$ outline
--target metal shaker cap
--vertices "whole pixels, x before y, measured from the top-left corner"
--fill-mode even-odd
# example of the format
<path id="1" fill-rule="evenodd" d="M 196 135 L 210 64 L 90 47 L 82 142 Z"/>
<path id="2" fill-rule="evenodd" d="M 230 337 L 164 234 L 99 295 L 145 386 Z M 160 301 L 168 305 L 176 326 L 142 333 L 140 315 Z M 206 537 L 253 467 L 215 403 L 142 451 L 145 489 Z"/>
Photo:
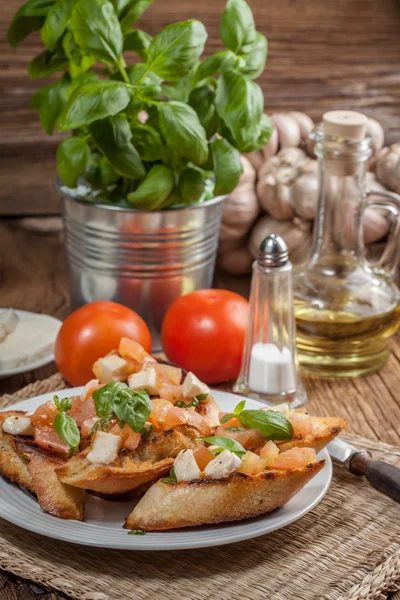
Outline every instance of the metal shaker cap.
<path id="1" fill-rule="evenodd" d="M 258 265 L 265 267 L 283 267 L 288 261 L 288 248 L 286 243 L 282 237 L 276 234 L 271 234 L 266 238 L 264 239 L 260 246 L 258 260 Z"/>

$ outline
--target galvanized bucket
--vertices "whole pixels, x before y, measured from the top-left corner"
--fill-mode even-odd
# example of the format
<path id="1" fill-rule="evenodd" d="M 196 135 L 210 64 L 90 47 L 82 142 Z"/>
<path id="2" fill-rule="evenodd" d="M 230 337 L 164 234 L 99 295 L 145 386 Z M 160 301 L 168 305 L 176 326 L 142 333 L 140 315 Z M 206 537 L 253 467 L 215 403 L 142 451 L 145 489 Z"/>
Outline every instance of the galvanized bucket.
<path id="1" fill-rule="evenodd" d="M 222 210 L 223 197 L 218 197 L 203 204 L 160 211 L 143 211 L 93 203 L 71 196 L 64 188 L 59 190 L 61 194 L 72 305 L 76 308 L 86 303 L 98 300 L 112 300 L 128 306 L 140 314 L 151 330 L 154 350 L 161 349 L 160 331 L 165 312 L 175 299 L 194 290 L 211 287 L 213 278 Z"/>

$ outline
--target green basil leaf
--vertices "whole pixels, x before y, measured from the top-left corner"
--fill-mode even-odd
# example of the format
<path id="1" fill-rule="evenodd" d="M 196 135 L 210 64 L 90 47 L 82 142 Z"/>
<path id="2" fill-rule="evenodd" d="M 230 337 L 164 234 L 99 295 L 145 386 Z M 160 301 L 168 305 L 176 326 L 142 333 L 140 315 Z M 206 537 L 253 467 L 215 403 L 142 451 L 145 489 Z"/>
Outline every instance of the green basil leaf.
<path id="1" fill-rule="evenodd" d="M 164 149 L 160 134 L 155 128 L 147 124 L 137 123 L 131 127 L 133 142 L 138 151 L 141 158 L 145 161 L 154 161 L 163 159 Z"/>
<path id="2" fill-rule="evenodd" d="M 85 83 L 77 88 L 70 98 L 67 106 L 61 116 L 59 126 L 60 131 L 65 131 L 83 126 L 116 114 L 123 110 L 129 103 L 131 99 L 131 90 L 127 85 L 121 82 L 109 80 L 99 80 Z"/>
<path id="3" fill-rule="evenodd" d="M 83 53 L 80 47 L 76 44 L 71 32 L 68 30 L 64 35 L 62 39 L 62 45 L 65 53 L 69 60 L 69 70 L 70 74 L 73 79 L 77 78 L 88 70 L 92 66 L 96 63 L 96 59 L 89 54 Z M 93 73 L 97 79 L 98 78 L 94 72 Z"/>
<path id="4" fill-rule="evenodd" d="M 253 42 L 256 36 L 256 32 L 253 15 L 251 9 L 245 0 L 228 0 L 226 7 L 221 17 L 220 30 L 221 39 L 228 48 L 235 53 L 239 53 L 243 45 L 248 44 Z"/>
<path id="5" fill-rule="evenodd" d="M 97 157 L 97 160 L 95 168 L 93 171 L 86 173 L 85 177 L 91 184 L 94 189 L 103 188 L 115 183 L 121 176 L 115 172 L 107 158 L 102 156 L 103 157 Z"/>
<path id="6" fill-rule="evenodd" d="M 191 91 L 189 98 L 189 102 L 196 112 L 202 125 L 206 132 L 207 138 L 210 138 L 217 132 L 219 124 L 219 118 L 215 104 L 215 97 L 216 93 L 214 87 L 210 85 L 205 85 L 196 88 Z"/>
<path id="7" fill-rule="evenodd" d="M 206 393 L 196 394 L 198 395 L 194 396 L 194 399 L 196 399 L 200 402 L 203 402 L 207 400 L 209 394 L 207 391 Z"/>
<path id="8" fill-rule="evenodd" d="M 95 403 L 97 417 L 98 416 L 102 418 L 107 417 L 111 417 L 114 412 L 114 399 L 116 394 L 120 391 L 128 387 L 125 383 L 119 382 L 112 382 L 94 391 L 92 395 Z"/>
<path id="9" fill-rule="evenodd" d="M 208 154 L 208 149 L 206 133 L 196 113 L 193 108 L 183 103 L 174 101 L 158 103 L 157 107 L 159 116 L 160 129 L 166 143 L 172 150 L 177 152 L 182 157 L 186 158 L 196 164 L 202 164 L 207 160 Z"/>
<path id="10" fill-rule="evenodd" d="M 105 119 L 93 122 L 90 129 L 96 144 L 99 149 L 107 158 L 114 170 L 122 176 L 131 179 L 142 179 L 147 174 L 136 147 L 131 143 L 132 135 L 128 120 L 119 114 Z"/>
<path id="11" fill-rule="evenodd" d="M 128 531 L 128 535 L 145 535 L 148 533 L 145 530 L 136 529 Z"/>
<path id="12" fill-rule="evenodd" d="M 41 30 L 41 35 L 43 43 L 49 50 L 54 51 L 57 42 L 63 35 L 69 23 L 71 16 L 73 7 L 75 0 L 58 0 L 50 9 L 48 13 L 44 24 Z"/>
<path id="13" fill-rule="evenodd" d="M 246 454 L 246 451 L 241 444 L 234 440 L 230 438 L 221 436 L 212 436 L 210 437 L 202 438 L 202 441 L 207 443 L 211 445 L 214 445 L 224 450 L 228 450 L 234 453 L 240 458 Z"/>
<path id="14" fill-rule="evenodd" d="M 255 39 L 248 47 L 246 45 L 246 53 L 241 55 L 244 60 L 244 64 L 239 67 L 240 72 L 250 79 L 254 79 L 261 75 L 265 67 L 266 58 L 267 58 L 268 47 L 267 38 L 257 31 Z"/>
<path id="15" fill-rule="evenodd" d="M 99 428 L 103 431 L 105 431 L 111 424 L 111 417 L 107 417 L 97 420 L 92 429 L 90 433 L 90 435 L 94 435 L 94 434 Z"/>
<path id="16" fill-rule="evenodd" d="M 67 397 L 60 400 L 56 394 L 53 398 L 54 403 L 57 409 L 62 412 L 68 412 L 72 407 L 72 399 Z"/>
<path id="17" fill-rule="evenodd" d="M 117 15 L 113 5 L 109 0 L 79 0 L 75 5 L 73 9 L 70 24 L 70 28 L 77 43 L 85 52 L 88 52 L 102 62 L 110 64 L 116 64 L 120 62 L 123 49 L 123 35 Z"/>
<path id="18" fill-rule="evenodd" d="M 203 60 L 198 66 L 194 74 L 193 83 L 196 84 L 208 77 L 229 71 L 235 68 L 238 63 L 238 56 L 233 52 L 229 50 L 223 50 L 215 53 Z"/>
<path id="19" fill-rule="evenodd" d="M 199 401 L 198 399 L 194 397 L 190 403 L 187 403 L 183 401 L 177 401 L 174 405 L 180 408 L 185 408 L 196 407 L 199 405 Z"/>
<path id="20" fill-rule="evenodd" d="M 227 431 L 236 432 L 245 431 L 245 428 L 237 426 L 232 426 L 234 427 L 227 427 L 226 429 Z"/>
<path id="21" fill-rule="evenodd" d="M 172 467 L 169 477 L 161 480 L 162 483 L 168 483 L 166 484 L 176 483 L 177 481 L 177 479 L 174 467 Z"/>
<path id="22" fill-rule="evenodd" d="M 74 78 L 71 82 L 68 89 L 68 97 L 71 97 L 74 92 L 82 85 L 94 81 L 98 81 L 98 75 L 93 71 L 87 71 Z"/>
<path id="23" fill-rule="evenodd" d="M 13 19 L 11 24 L 8 30 L 7 37 L 10 44 L 13 48 L 16 48 L 20 42 L 24 39 L 32 32 L 40 29 L 43 25 L 45 21 L 45 18 L 52 6 L 55 4 L 56 0 L 30 0 L 19 8 Z"/>
<path id="24" fill-rule="evenodd" d="M 141 15 L 148 7 L 152 2 L 152 0 L 112 0 L 117 12 L 119 18 L 121 22 L 121 27 L 124 32 L 128 31 L 137 21 Z"/>
<path id="25" fill-rule="evenodd" d="M 45 50 L 28 63 L 28 73 L 30 78 L 37 78 L 46 77 L 65 69 L 68 65 L 68 58 L 63 54 L 56 53 Z"/>
<path id="26" fill-rule="evenodd" d="M 230 131 L 236 143 L 237 149 L 241 152 L 249 152 L 248 148 L 254 146 L 257 142 L 261 130 L 260 125 L 263 113 L 264 99 L 261 88 L 255 83 L 246 79 L 242 74 L 233 72 L 223 73 L 217 82 L 216 105 L 219 115 Z"/>
<path id="27" fill-rule="evenodd" d="M 143 31 L 135 29 L 127 33 L 124 39 L 124 51 L 133 51 L 137 53 L 142 60 L 146 61 L 147 57 L 147 51 L 153 38 L 150 35 Z"/>
<path id="28" fill-rule="evenodd" d="M 280 412 L 270 410 L 266 411 L 260 410 L 243 410 L 238 418 L 240 422 L 244 427 L 257 429 L 261 431 L 266 440 L 291 440 L 294 434 L 293 428 L 289 420 Z"/>
<path id="29" fill-rule="evenodd" d="M 59 412 L 56 416 L 54 422 L 54 428 L 57 433 L 66 443 L 70 449 L 70 457 L 78 449 L 80 442 L 80 432 L 78 427 L 76 423 L 73 418 L 68 415 L 64 412 Z"/>
<path id="30" fill-rule="evenodd" d="M 212 155 L 215 177 L 215 187 L 214 191 L 216 196 L 228 194 L 236 188 L 243 170 L 239 151 L 234 148 L 226 139 L 221 138 L 217 138 L 212 141 L 211 146 Z"/>
<path id="31" fill-rule="evenodd" d="M 131 390 L 127 385 L 123 390 L 119 390 L 114 399 L 114 411 L 116 415 L 122 422 L 127 423 L 132 430 L 139 433 L 141 432 L 147 419 L 151 412 L 151 403 L 148 393 L 144 391 Z"/>
<path id="32" fill-rule="evenodd" d="M 139 185 L 135 191 L 128 194 L 127 199 L 139 209 L 152 210 L 156 210 L 160 208 L 164 202 L 169 196 L 174 187 L 175 179 L 173 171 L 168 166 L 157 164 L 151 168 L 146 177 Z"/>
<path id="33" fill-rule="evenodd" d="M 68 100 L 68 94 L 70 82 L 69 76 L 65 74 L 54 83 L 47 85 L 40 89 L 31 97 L 29 108 L 39 111 L 39 115 L 40 121 L 46 133 L 50 135 L 53 133 L 56 122 L 67 104 Z"/>
<path id="34" fill-rule="evenodd" d="M 88 165 L 90 158 L 90 150 L 88 144 L 83 138 L 77 137 L 71 137 L 62 141 L 57 150 L 57 167 L 59 175 L 63 183 L 70 188 L 76 188 L 77 178 L 84 173 Z"/>
<path id="35" fill-rule="evenodd" d="M 235 415 L 235 416 L 239 416 L 243 411 L 245 409 L 246 401 L 247 400 L 243 400 L 237 404 L 233 411 Z"/>
<path id="36" fill-rule="evenodd" d="M 223 424 L 236 417 L 235 413 L 227 413 L 220 419 L 220 423 Z"/>
<path id="37" fill-rule="evenodd" d="M 188 166 L 182 170 L 179 176 L 179 192 L 182 199 L 183 203 L 189 205 L 199 201 L 204 193 L 206 177 L 204 171 L 196 167 Z"/>
<path id="38" fill-rule="evenodd" d="M 270 118 L 265 114 L 263 114 L 260 121 L 259 130 L 259 134 L 257 139 L 254 145 L 250 146 L 248 152 L 252 152 L 261 148 L 267 144 L 271 136 L 274 129 L 274 124 L 271 118 Z"/>
<path id="39" fill-rule="evenodd" d="M 185 76 L 194 67 L 203 51 L 205 42 L 207 37 L 207 33 L 203 24 L 196 20 L 188 20 L 188 21 L 171 24 L 166 27 L 154 37 L 147 51 L 147 60 L 146 64 L 149 69 L 167 81 L 176 81 Z"/>

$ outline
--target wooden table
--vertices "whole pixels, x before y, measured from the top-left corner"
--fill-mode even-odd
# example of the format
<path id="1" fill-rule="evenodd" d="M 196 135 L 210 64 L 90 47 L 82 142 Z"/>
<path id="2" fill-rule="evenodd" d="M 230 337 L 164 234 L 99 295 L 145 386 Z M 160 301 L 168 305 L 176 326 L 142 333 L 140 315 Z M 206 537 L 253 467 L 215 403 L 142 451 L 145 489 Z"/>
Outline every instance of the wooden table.
<path id="1" fill-rule="evenodd" d="M 0 305 L 4 307 L 10 306 L 31 311 L 47 313 L 63 319 L 68 314 L 69 306 L 66 271 L 62 245 L 62 234 L 39 235 L 22 230 L 23 221 L 2 219 L 0 224 Z M 309 396 L 309 406 L 310 412 L 345 416 L 349 419 L 349 431 L 373 439 L 396 445 L 400 445 L 400 334 L 391 341 L 393 352 L 388 362 L 380 372 L 365 378 L 345 380 L 304 379 Z M 35 585 L 23 582 L 8 574 L 0 572 L 0 600 L 59 600 L 67 598 L 61 594 L 47 593 Z M 55 366 L 51 365 L 27 374 L 0 381 L 0 393 L 12 392 L 37 379 L 45 378 L 55 372 Z M 217 286 L 243 291 L 249 287 L 247 279 L 234 279 L 220 273 L 216 279 Z M 391 600 L 400 600 L 400 594 L 392 596 Z"/>

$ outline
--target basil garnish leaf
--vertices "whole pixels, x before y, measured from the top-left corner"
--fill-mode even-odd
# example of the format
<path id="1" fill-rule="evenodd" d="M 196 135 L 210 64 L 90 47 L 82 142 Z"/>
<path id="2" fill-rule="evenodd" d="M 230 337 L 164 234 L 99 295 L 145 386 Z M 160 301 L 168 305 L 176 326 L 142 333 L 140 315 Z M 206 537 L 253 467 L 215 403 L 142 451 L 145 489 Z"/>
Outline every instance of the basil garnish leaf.
<path id="1" fill-rule="evenodd" d="M 238 403 L 233 412 L 234 412 L 235 415 L 238 416 L 242 413 L 244 409 L 246 404 L 246 400 L 242 400 L 242 401 Z"/>
<path id="2" fill-rule="evenodd" d="M 127 385 L 121 382 L 112 382 L 94 391 L 92 395 L 95 403 L 96 413 L 99 417 L 112 417 L 114 410 L 114 399 L 117 393 L 127 387 Z"/>
<path id="3" fill-rule="evenodd" d="M 92 393 L 95 404 L 96 412 L 99 417 L 111 417 L 115 415 L 119 418 L 121 423 L 127 423 L 134 432 L 142 432 L 145 423 L 151 411 L 151 406 L 150 399 L 146 391 L 131 390 L 125 383 L 119 382 L 113 382 L 106 385 Z"/>
<path id="4" fill-rule="evenodd" d="M 176 483 L 177 481 L 177 479 L 174 467 L 172 467 L 169 477 L 164 479 L 161 479 L 161 482 L 164 483 L 170 484 L 171 483 Z"/>
<path id="5" fill-rule="evenodd" d="M 243 427 L 238 426 L 234 426 L 232 427 L 227 427 L 226 429 L 227 431 L 236 432 L 245 431 L 245 428 Z"/>
<path id="6" fill-rule="evenodd" d="M 134 530 L 132 530 L 128 531 L 128 535 L 145 535 L 148 533 L 144 530 L 136 529 Z"/>
<path id="7" fill-rule="evenodd" d="M 94 434 L 99 428 L 103 431 L 105 431 L 111 424 L 111 419 L 110 417 L 106 417 L 96 421 L 90 433 L 90 435 L 94 435 Z"/>
<path id="8" fill-rule="evenodd" d="M 57 395 L 54 395 L 53 400 L 56 407 L 60 412 L 68 412 L 72 407 L 72 399 L 67 397 L 60 400 Z"/>
<path id="9" fill-rule="evenodd" d="M 260 410 L 243 410 L 238 417 L 241 424 L 242 425 L 247 428 L 259 429 L 267 440 L 291 440 L 294 434 L 293 428 L 289 420 L 280 412 L 270 410 L 266 411 Z"/>
<path id="10" fill-rule="evenodd" d="M 246 451 L 241 444 L 234 440 L 228 437 L 218 436 L 210 436 L 212 437 L 203 438 L 200 440 L 209 444 L 217 446 L 219 448 L 228 450 L 235 454 L 240 458 L 246 454 Z"/>
<path id="11" fill-rule="evenodd" d="M 200 402 L 206 401 L 208 397 L 209 393 L 207 391 L 206 393 L 202 393 L 198 394 L 193 398 L 196 399 Z"/>
<path id="12" fill-rule="evenodd" d="M 190 403 L 187 403 L 183 401 L 177 401 L 175 404 L 175 406 L 182 408 L 196 407 L 199 405 L 199 401 L 195 396 Z"/>
<path id="13" fill-rule="evenodd" d="M 76 423 L 73 418 L 68 415 L 64 412 L 58 412 L 55 418 L 54 423 L 54 428 L 57 433 L 66 443 L 70 449 L 70 456 L 72 456 L 78 448 L 80 443 L 80 432 L 78 427 Z"/>

